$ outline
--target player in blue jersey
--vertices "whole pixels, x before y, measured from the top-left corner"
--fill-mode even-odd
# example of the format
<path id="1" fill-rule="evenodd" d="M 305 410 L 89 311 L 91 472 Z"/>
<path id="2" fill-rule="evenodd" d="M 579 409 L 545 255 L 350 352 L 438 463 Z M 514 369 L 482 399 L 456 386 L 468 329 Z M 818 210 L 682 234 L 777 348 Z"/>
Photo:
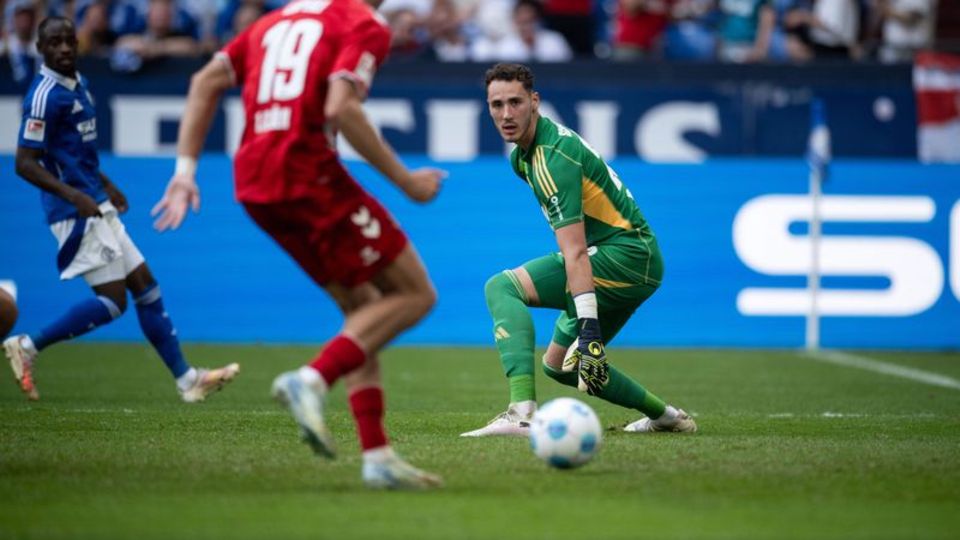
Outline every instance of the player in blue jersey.
<path id="1" fill-rule="evenodd" d="M 209 370 L 193 368 L 184 359 L 173 324 L 163 305 L 160 290 L 142 255 L 130 238 L 118 216 L 128 209 L 124 194 L 100 171 L 96 147 L 97 131 L 95 110 L 87 81 L 76 71 L 77 41 L 74 23 L 64 17 L 49 17 L 40 24 L 37 45 L 45 61 L 26 94 L 16 156 L 16 173 L 42 190 L 42 204 L 49 226 L 59 245 L 57 262 L 61 280 L 82 276 L 96 295 L 73 306 L 57 319 L 38 331 L 10 337 L 2 343 L 19 385 L 30 399 L 39 399 L 32 372 L 39 352 L 52 344 L 84 334 L 119 317 L 127 308 L 127 289 L 132 294 L 141 328 L 176 380 L 176 386 L 185 402 L 201 401 L 235 377 L 239 369 L 237 364 Z"/>

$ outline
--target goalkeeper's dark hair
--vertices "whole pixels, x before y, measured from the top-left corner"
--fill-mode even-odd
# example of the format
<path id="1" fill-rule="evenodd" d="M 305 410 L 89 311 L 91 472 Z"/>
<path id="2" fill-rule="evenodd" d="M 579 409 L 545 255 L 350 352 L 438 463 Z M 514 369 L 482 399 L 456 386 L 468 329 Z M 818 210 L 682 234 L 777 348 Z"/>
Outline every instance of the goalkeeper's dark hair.
<path id="1" fill-rule="evenodd" d="M 485 76 L 485 87 L 489 87 L 490 84 L 495 81 L 504 81 L 508 82 L 517 81 L 521 83 L 524 89 L 528 92 L 533 92 L 535 78 L 531 69 L 525 65 L 512 63 L 498 63 L 486 71 Z"/>

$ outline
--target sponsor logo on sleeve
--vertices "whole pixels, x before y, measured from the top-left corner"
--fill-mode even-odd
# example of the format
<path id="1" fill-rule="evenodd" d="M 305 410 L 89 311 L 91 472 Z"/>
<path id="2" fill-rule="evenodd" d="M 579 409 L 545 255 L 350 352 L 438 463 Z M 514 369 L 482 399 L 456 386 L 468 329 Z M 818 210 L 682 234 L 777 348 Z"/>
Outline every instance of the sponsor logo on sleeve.
<path id="1" fill-rule="evenodd" d="M 45 135 L 45 120 L 30 118 L 27 120 L 23 135 L 24 139 L 43 143 Z"/>
<path id="2" fill-rule="evenodd" d="M 371 52 L 364 52 L 360 57 L 357 66 L 355 70 L 355 74 L 364 84 L 368 89 L 371 85 L 376 69 L 376 58 Z"/>

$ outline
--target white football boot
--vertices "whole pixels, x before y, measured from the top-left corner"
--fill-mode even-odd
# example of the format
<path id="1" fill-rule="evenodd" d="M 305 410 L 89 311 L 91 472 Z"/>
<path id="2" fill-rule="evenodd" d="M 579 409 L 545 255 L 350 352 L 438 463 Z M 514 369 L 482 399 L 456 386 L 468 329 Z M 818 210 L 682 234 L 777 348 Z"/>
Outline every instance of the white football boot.
<path id="1" fill-rule="evenodd" d="M 416 468 L 402 459 L 388 446 L 370 451 L 364 453 L 362 472 L 362 480 L 366 486 L 375 489 L 421 490 L 442 487 L 443 483 L 441 477 Z"/>
<path id="2" fill-rule="evenodd" d="M 295 420 L 301 429 L 301 437 L 311 448 L 316 454 L 331 459 L 335 457 L 335 447 L 332 435 L 325 423 L 323 416 L 324 399 L 327 391 L 321 378 L 312 383 L 304 379 L 299 370 L 295 370 L 283 373 L 274 380 L 272 387 L 272 396 L 280 403 L 289 409 Z"/>
<path id="3" fill-rule="evenodd" d="M 10 337 L 3 341 L 4 353 L 8 359 L 15 378 L 19 386 L 28 399 L 34 401 L 39 399 L 39 394 L 34 383 L 33 376 L 33 363 L 37 356 L 36 351 L 28 349 L 23 342 L 26 335 L 18 335 Z"/>
<path id="4" fill-rule="evenodd" d="M 672 433 L 693 433 L 697 431 L 697 425 L 693 418 L 681 409 L 677 409 L 675 414 L 672 419 L 663 418 L 669 416 L 666 412 L 661 419 L 653 420 L 646 417 L 629 424 L 623 428 L 627 432 L 640 433 L 669 432 Z"/>
<path id="5" fill-rule="evenodd" d="M 180 392 L 183 402 L 192 403 L 204 401 L 207 396 L 218 391 L 235 378 L 238 374 L 240 369 L 238 363 L 232 363 L 220 368 L 212 369 L 196 368 L 197 374 L 195 382 L 188 388 Z"/>
<path id="6" fill-rule="evenodd" d="M 511 403 L 506 411 L 498 415 L 482 428 L 460 434 L 461 437 L 513 436 L 522 437 L 528 437 L 532 418 L 536 410 L 536 403 L 532 401 L 518 403 Z"/>

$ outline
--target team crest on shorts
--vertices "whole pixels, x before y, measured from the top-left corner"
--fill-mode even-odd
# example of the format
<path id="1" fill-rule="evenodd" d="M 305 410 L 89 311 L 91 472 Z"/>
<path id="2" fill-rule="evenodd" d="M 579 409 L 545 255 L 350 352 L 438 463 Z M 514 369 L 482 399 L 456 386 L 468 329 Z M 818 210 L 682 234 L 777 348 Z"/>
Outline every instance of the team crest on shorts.
<path id="1" fill-rule="evenodd" d="M 117 256 L 117 254 L 115 250 L 107 246 L 103 246 L 101 250 L 101 257 L 103 261 L 109 263 L 115 260 Z"/>

